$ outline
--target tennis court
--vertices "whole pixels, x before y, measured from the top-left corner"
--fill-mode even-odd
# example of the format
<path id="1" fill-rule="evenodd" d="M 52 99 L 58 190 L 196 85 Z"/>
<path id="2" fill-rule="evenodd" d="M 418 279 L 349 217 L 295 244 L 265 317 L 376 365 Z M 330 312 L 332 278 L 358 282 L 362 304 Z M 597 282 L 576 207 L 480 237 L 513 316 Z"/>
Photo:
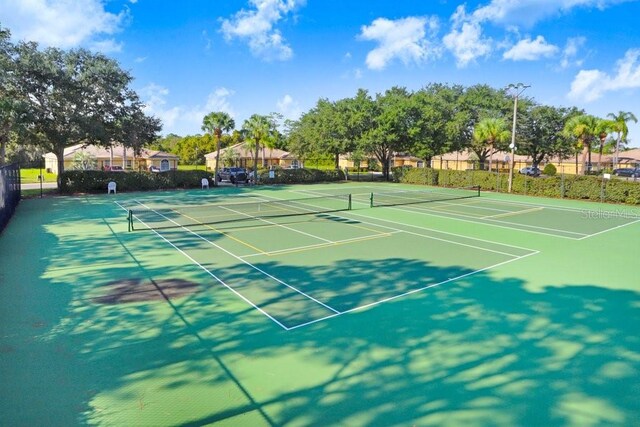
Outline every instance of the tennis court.
<path id="1" fill-rule="evenodd" d="M 402 425 L 406 424 L 545 425 L 632 425 L 639 417 L 640 342 L 635 331 L 640 321 L 640 289 L 632 246 L 640 239 L 640 211 L 636 208 L 480 193 L 475 189 L 420 188 L 400 185 L 342 183 L 338 184 L 120 194 L 24 201 L 0 241 L 2 322 L 1 365 L 7 386 L 2 387 L 1 420 L 8 425 L 59 424 L 156 425 Z"/>

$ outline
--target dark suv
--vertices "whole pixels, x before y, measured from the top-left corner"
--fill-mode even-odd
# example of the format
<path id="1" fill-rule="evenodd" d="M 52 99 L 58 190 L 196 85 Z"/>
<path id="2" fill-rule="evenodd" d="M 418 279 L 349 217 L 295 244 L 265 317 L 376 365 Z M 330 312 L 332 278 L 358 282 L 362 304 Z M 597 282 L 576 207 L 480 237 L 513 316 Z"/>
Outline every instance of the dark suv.
<path id="1" fill-rule="evenodd" d="M 216 178 L 218 182 L 224 181 L 228 181 L 232 183 L 241 182 L 245 182 L 247 179 L 247 174 L 245 168 L 235 167 L 225 167 L 218 171 Z"/>
<path id="2" fill-rule="evenodd" d="M 635 178 L 640 177 L 640 167 L 636 168 L 624 168 L 614 169 L 613 172 L 614 175 L 624 177 L 630 177 Z"/>

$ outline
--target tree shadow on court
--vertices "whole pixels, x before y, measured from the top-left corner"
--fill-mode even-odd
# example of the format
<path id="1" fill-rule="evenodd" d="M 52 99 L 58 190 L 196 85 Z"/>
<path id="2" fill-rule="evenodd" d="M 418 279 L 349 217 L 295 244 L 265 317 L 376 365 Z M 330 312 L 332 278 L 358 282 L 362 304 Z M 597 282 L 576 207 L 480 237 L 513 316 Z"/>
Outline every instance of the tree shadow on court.
<path id="1" fill-rule="evenodd" d="M 227 332 L 228 341 L 212 346 L 213 353 L 225 352 L 229 341 L 240 344 L 239 348 L 229 348 L 229 355 L 240 351 L 247 356 L 245 363 L 235 362 L 235 370 L 253 372 L 261 378 L 249 381 L 259 390 L 292 388 L 284 393 L 256 392 L 256 399 L 279 424 L 327 424 L 352 422 L 356 424 L 478 424 L 539 425 L 594 424 L 625 425 L 639 418 L 640 406 L 637 400 L 640 342 L 635 331 L 640 318 L 637 292 L 610 290 L 596 285 L 563 284 L 547 286 L 543 292 L 528 292 L 525 281 L 514 278 L 503 280 L 493 279 L 491 273 L 480 272 L 453 282 L 365 310 L 316 323 L 283 335 L 262 330 Z M 355 270 L 393 271 L 399 276 L 415 274 L 419 261 L 408 262 L 404 269 L 395 259 L 388 265 L 383 261 L 352 266 Z M 370 273 L 370 288 L 377 289 L 392 285 L 388 277 Z M 300 371 L 282 361 L 282 354 L 301 354 Z M 469 269 L 452 267 L 441 273 L 445 276 L 466 274 Z M 217 421 L 221 418 L 213 414 L 194 424 Z M 206 329 L 195 313 L 191 320 L 200 329 Z M 314 269 L 300 271 L 300 277 L 312 276 Z M 435 267 L 424 264 L 421 270 L 428 271 Z M 318 271 L 326 280 L 327 271 Z"/>
<path id="2" fill-rule="evenodd" d="M 496 277 L 491 269 L 377 305 L 286 332 L 199 268 L 139 259 L 137 254 L 153 252 L 154 244 L 127 237 L 118 243 L 99 244 L 100 232 L 81 237 L 39 229 L 31 233 L 38 216 L 17 233 L 46 243 L 34 258 L 19 257 L 20 239 L 11 239 L 16 256 L 0 261 L 4 274 L 1 366 L 5 383 L 0 406 L 4 421 L 12 425 L 71 425 L 79 423 L 178 425 L 201 425 L 223 421 L 240 424 L 369 425 L 415 424 L 420 425 L 561 425 L 572 424 L 631 425 L 639 419 L 640 340 L 637 335 L 640 313 L 637 292 L 610 289 L 598 284 L 550 283 L 541 291 L 529 291 L 525 279 Z M 455 278 L 474 271 L 466 266 L 439 267 L 420 260 L 395 259 L 367 261 L 338 259 L 332 266 L 320 268 L 264 264 L 264 268 L 298 278 L 300 285 L 316 295 L 322 282 L 338 286 L 326 292 L 346 307 L 367 304 L 372 298 L 408 290 L 399 280 L 406 277 Z M 118 244 L 132 250 L 133 265 L 121 266 L 108 262 Z M 171 295 L 167 280 L 175 278 L 199 284 L 183 295 Z M 127 298 L 103 299 L 116 278 L 125 281 Z M 233 279 L 245 274 L 245 267 L 238 265 L 215 270 L 221 277 Z M 265 294 L 264 305 L 288 306 L 285 292 Z M 341 285 L 366 276 L 366 287 L 360 283 L 341 296 Z M 306 307 L 289 304 L 291 312 Z M 7 274 L 9 267 L 22 273 Z M 65 268 L 66 263 L 84 268 Z"/>

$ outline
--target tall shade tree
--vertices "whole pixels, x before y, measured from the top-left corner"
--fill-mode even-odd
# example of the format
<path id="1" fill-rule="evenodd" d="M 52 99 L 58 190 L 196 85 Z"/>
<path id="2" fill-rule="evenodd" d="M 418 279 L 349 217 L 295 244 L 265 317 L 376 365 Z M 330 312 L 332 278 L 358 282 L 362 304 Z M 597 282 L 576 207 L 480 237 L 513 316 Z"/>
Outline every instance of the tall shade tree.
<path id="1" fill-rule="evenodd" d="M 253 172 L 254 182 L 257 182 L 257 171 L 259 152 L 261 146 L 270 144 L 276 137 L 277 127 L 271 116 L 254 114 L 243 123 L 242 130 L 245 135 L 246 140 L 252 145 L 255 152 L 253 168 Z"/>
<path id="2" fill-rule="evenodd" d="M 390 164 L 393 154 L 404 152 L 410 148 L 412 128 L 415 123 L 415 115 L 410 100 L 410 93 L 403 87 L 394 87 L 381 94 L 377 94 L 375 102 L 371 107 L 371 120 L 372 126 L 363 135 L 358 148 L 365 153 L 372 153 L 381 164 L 384 178 L 389 179 Z"/>
<path id="3" fill-rule="evenodd" d="M 530 156 L 534 166 L 538 166 L 546 158 L 557 156 L 564 159 L 575 152 L 573 140 L 562 134 L 566 122 L 572 117 L 582 113 L 575 108 L 559 108 L 541 105 L 531 107 L 523 114 L 518 115 L 522 118 L 522 124 L 518 131 L 517 138 L 518 153 Z"/>
<path id="4" fill-rule="evenodd" d="M 51 47 L 41 52 L 34 43 L 18 45 L 19 66 L 22 71 L 21 90 L 26 94 L 31 122 L 29 129 L 33 135 L 42 136 L 42 146 L 56 155 L 58 163 L 59 181 L 64 170 L 64 149 L 75 144 L 93 144 L 109 147 L 122 136 L 123 122 L 134 110 L 136 116 L 142 113 L 141 108 L 132 108 L 139 103 L 136 94 L 129 88 L 132 78 L 128 72 L 122 70 L 117 62 L 100 54 L 95 54 L 83 49 L 66 51 Z"/>
<path id="5" fill-rule="evenodd" d="M 432 84 L 414 93 L 411 98 L 414 105 L 415 120 L 412 127 L 411 134 L 412 141 L 410 151 L 415 155 L 423 159 L 427 167 L 431 167 L 431 161 L 434 156 L 440 155 L 457 148 L 456 143 L 464 138 L 461 123 L 457 114 L 456 104 L 463 91 L 461 86 L 450 87 L 439 84 Z"/>
<path id="6" fill-rule="evenodd" d="M 497 149 L 496 145 L 503 144 L 510 140 L 511 133 L 505 120 L 501 118 L 484 118 L 476 126 L 474 130 L 474 143 L 471 147 L 480 159 L 489 157 L 488 170 L 492 171 L 492 158 L 494 153 Z"/>
<path id="7" fill-rule="evenodd" d="M 217 112 L 212 112 L 206 115 L 203 120 L 202 130 L 211 134 L 214 136 L 216 143 L 216 159 L 214 177 L 214 185 L 217 185 L 217 179 L 219 166 L 220 152 L 220 141 L 224 132 L 226 134 L 235 128 L 235 122 L 228 113 L 220 111 Z"/>
<path id="8" fill-rule="evenodd" d="M 563 134 L 568 137 L 573 138 L 577 143 L 576 145 L 577 149 L 582 151 L 581 161 L 583 174 L 587 174 L 587 159 L 590 158 L 591 149 L 594 139 L 599 134 L 598 123 L 599 119 L 591 115 L 581 114 L 568 120 L 563 130 Z"/>
<path id="9" fill-rule="evenodd" d="M 620 111 L 616 114 L 610 112 L 607 116 L 614 122 L 613 128 L 613 132 L 617 132 L 614 163 L 614 167 L 617 167 L 619 156 L 619 152 L 621 143 L 626 142 L 627 137 L 628 133 L 628 128 L 627 123 L 631 121 L 637 124 L 638 120 L 637 117 L 631 112 Z"/>
<path id="10" fill-rule="evenodd" d="M 21 78 L 20 68 L 17 59 L 17 47 L 10 40 L 10 31 L 0 26 L 0 166 L 4 165 L 6 161 L 6 149 L 12 135 L 24 129 L 27 123 L 28 111 L 24 94 L 20 89 L 19 83 Z"/>

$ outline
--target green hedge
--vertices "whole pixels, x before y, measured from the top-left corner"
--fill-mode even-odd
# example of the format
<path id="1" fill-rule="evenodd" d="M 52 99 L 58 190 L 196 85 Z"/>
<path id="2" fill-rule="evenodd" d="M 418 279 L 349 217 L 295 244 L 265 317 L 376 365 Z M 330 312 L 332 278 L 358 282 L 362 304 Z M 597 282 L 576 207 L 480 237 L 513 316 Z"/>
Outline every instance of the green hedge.
<path id="1" fill-rule="evenodd" d="M 627 181 L 614 179 L 603 181 L 601 177 L 593 176 L 578 176 L 572 175 L 541 177 L 534 178 L 519 174 L 514 174 L 512 186 L 512 193 L 547 197 L 591 200 L 630 204 L 640 204 L 640 182 Z M 425 168 L 406 169 L 399 171 L 393 169 L 394 177 L 399 182 L 414 184 L 454 187 L 480 186 L 482 190 L 504 192 L 508 191 L 508 175 L 491 173 L 487 171 L 473 170 L 468 171 L 444 170 Z"/>
<path id="2" fill-rule="evenodd" d="M 311 183 L 341 181 L 345 179 L 344 172 L 341 170 L 323 170 L 308 168 L 303 168 L 299 169 L 276 169 L 274 172 L 274 178 L 269 178 L 269 170 L 265 169 L 258 169 L 259 184 L 286 184 Z"/>
<path id="3" fill-rule="evenodd" d="M 83 193 L 97 193 L 106 192 L 108 182 L 115 181 L 117 185 L 117 191 L 146 191 L 150 190 L 200 188 L 202 178 L 208 178 L 211 182 L 212 174 L 203 170 L 173 170 L 161 173 L 141 172 L 115 172 L 93 171 L 80 171 L 72 170 L 63 172 L 60 177 L 60 192 L 64 194 Z"/>
<path id="4" fill-rule="evenodd" d="M 115 181 L 117 185 L 117 191 L 145 191 L 167 189 L 177 189 L 200 188 L 202 178 L 206 178 L 213 182 L 212 173 L 202 170 L 174 170 L 160 173 L 140 172 L 115 172 L 93 171 L 80 171 L 73 170 L 62 172 L 61 177 L 60 192 L 64 194 L 85 193 L 99 193 L 106 192 L 108 182 Z M 259 184 L 281 184 L 310 183 L 334 181 L 340 181 L 345 179 L 343 171 L 339 170 L 306 169 L 280 169 L 275 171 L 275 178 L 269 178 L 269 172 L 266 168 L 258 170 Z"/>

